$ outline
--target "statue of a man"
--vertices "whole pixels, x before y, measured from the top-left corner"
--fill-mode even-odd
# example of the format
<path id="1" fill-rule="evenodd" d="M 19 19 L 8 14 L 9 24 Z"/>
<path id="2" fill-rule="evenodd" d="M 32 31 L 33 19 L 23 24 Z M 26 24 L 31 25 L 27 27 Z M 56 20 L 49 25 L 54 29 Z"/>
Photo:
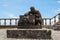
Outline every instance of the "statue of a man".
<path id="1" fill-rule="evenodd" d="M 39 22 L 41 26 L 42 24 L 42 17 L 39 11 L 37 9 L 36 11 L 34 7 L 30 7 L 30 12 L 29 10 L 28 15 L 31 15 L 35 16 L 35 24 L 36 26 Z"/>
<path id="2" fill-rule="evenodd" d="M 30 14 L 37 16 L 35 17 L 41 17 L 41 15 L 39 11 L 37 9 L 36 11 L 34 7 L 30 7 L 30 11 L 28 12 L 30 16 Z"/>

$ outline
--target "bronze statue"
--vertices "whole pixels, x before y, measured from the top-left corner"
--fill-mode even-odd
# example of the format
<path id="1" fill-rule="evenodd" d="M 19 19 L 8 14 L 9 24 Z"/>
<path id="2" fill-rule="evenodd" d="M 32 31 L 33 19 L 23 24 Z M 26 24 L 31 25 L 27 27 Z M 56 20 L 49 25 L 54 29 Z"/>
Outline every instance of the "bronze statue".
<path id="1" fill-rule="evenodd" d="M 35 16 L 35 25 L 41 24 L 40 25 L 42 28 L 42 20 L 43 22 L 42 17 L 39 11 L 37 9 L 36 11 L 34 7 L 31 7 L 29 13 L 28 11 L 28 15 L 32 15 Z"/>
<path id="2" fill-rule="evenodd" d="M 37 9 L 36 11 L 34 7 L 30 7 L 30 11 L 27 13 L 26 13 L 22 16 L 20 16 L 20 18 L 18 22 L 18 26 L 26 26 L 31 25 L 29 26 L 34 25 L 39 25 L 41 29 L 42 27 L 43 22 L 42 17 L 39 11 Z"/>

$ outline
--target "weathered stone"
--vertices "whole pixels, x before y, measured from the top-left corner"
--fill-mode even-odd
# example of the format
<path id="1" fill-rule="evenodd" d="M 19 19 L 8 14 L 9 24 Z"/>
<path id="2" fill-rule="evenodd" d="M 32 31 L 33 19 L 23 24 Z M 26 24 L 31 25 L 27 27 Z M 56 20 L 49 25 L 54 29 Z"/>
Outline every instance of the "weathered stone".
<path id="1" fill-rule="evenodd" d="M 51 39 L 51 30 L 47 31 L 48 30 L 7 30 L 7 38 L 25 38 L 38 39 Z"/>
<path id="2" fill-rule="evenodd" d="M 58 22 L 53 25 L 53 29 L 56 30 L 60 30 L 60 19 Z"/>
<path id="3" fill-rule="evenodd" d="M 29 26 L 26 25 L 24 26 L 19 26 L 16 28 L 21 29 L 40 29 L 42 28 L 38 25 L 27 25 Z"/>

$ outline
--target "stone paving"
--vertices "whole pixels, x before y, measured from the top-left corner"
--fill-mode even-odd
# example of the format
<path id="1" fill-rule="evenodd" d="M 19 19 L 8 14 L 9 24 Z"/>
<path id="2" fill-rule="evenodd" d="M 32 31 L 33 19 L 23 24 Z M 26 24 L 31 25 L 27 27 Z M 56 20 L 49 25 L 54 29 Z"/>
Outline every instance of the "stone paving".
<path id="1" fill-rule="evenodd" d="M 28 39 L 14 39 L 14 38 L 7 38 L 6 30 L 8 30 L 8 29 L 0 29 L 0 40 L 28 40 Z M 52 32 L 52 35 L 51 34 L 53 40 L 60 40 L 60 31 L 55 31 L 51 29 Z M 12 30 L 15 30 L 16 28 Z M 35 38 L 34 40 L 36 40 Z M 31 40 L 29 39 L 29 40 Z M 38 40 L 38 39 L 37 40 Z"/>

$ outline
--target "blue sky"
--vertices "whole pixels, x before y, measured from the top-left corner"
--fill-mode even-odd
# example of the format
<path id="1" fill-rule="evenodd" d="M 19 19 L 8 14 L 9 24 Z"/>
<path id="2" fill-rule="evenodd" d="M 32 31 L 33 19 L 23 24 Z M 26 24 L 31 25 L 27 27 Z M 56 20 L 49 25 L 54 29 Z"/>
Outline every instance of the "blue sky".
<path id="1" fill-rule="evenodd" d="M 46 18 L 52 17 L 59 13 L 60 11 L 60 0 L 0 0 L 0 18 L 13 18 L 17 17 L 18 19 L 19 15 L 23 15 L 24 13 L 28 12 L 30 7 L 33 6 L 38 10 L 39 10 L 43 18 L 44 18 L 48 17 Z"/>

